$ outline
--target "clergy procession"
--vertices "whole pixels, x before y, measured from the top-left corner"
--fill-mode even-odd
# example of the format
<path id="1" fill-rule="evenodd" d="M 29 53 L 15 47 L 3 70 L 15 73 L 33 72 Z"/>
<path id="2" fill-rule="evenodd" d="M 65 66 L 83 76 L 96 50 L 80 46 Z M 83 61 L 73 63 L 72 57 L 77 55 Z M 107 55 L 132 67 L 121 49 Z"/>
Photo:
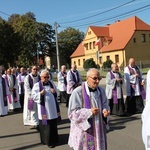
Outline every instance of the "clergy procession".
<path id="1" fill-rule="evenodd" d="M 84 82 L 80 70 L 77 70 L 76 64 L 72 64 L 71 68 L 67 71 L 66 65 L 61 65 L 61 70 L 56 75 L 57 82 L 53 82 L 53 76 L 48 69 L 39 69 L 38 66 L 34 65 L 29 68 L 11 68 L 5 69 L 0 66 L 0 116 L 4 117 L 10 114 L 15 113 L 13 114 L 22 113 L 23 118 L 22 123 L 23 126 L 30 126 L 30 128 L 38 131 L 39 135 L 39 141 L 42 145 L 46 145 L 50 148 L 56 148 L 59 142 L 58 124 L 62 122 L 61 110 L 60 107 L 61 103 L 65 103 L 68 120 L 70 124 L 67 142 L 70 149 L 79 150 L 108 150 L 107 141 L 107 134 L 111 128 L 110 122 L 111 123 L 113 116 L 124 118 L 129 118 L 135 114 L 141 114 L 141 122 L 142 126 L 141 130 L 143 142 L 146 150 L 150 150 L 150 119 L 149 115 L 150 111 L 150 91 L 149 93 L 150 85 L 150 70 L 147 74 L 147 79 L 145 80 L 140 69 L 136 64 L 134 58 L 130 58 L 128 66 L 125 67 L 123 74 L 119 70 L 117 63 L 112 63 L 110 71 L 107 72 L 105 79 L 105 87 L 101 87 L 101 76 L 100 71 L 95 68 L 90 68 L 86 74 L 86 79 Z M 124 85 L 125 90 L 122 89 Z"/>

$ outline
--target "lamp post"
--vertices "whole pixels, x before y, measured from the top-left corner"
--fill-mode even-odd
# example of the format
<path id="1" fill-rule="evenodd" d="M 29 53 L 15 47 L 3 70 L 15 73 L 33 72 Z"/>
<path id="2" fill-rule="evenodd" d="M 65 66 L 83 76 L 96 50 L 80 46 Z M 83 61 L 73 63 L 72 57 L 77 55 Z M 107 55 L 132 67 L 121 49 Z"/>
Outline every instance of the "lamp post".
<path id="1" fill-rule="evenodd" d="M 57 28 L 60 27 L 56 21 L 54 24 L 55 28 L 55 32 L 56 42 L 56 51 L 57 59 L 57 63 L 58 73 L 60 70 L 60 65 L 59 54 L 58 41 L 58 33 Z"/>

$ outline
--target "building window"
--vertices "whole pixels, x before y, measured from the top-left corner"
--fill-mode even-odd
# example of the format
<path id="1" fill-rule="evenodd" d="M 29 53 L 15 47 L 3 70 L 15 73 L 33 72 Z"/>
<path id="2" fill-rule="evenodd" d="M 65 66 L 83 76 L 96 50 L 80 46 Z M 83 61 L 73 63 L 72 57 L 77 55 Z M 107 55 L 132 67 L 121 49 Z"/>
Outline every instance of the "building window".
<path id="1" fill-rule="evenodd" d="M 115 63 L 119 63 L 119 55 L 115 55 Z"/>
<path id="2" fill-rule="evenodd" d="M 141 39 L 143 43 L 146 42 L 146 35 L 145 34 L 141 34 Z"/>
<path id="3" fill-rule="evenodd" d="M 92 43 L 90 41 L 89 45 L 89 49 L 92 49 Z"/>
<path id="4" fill-rule="evenodd" d="M 80 66 L 80 59 L 78 59 L 78 66 Z"/>
<path id="5" fill-rule="evenodd" d="M 83 65 L 85 61 L 85 60 L 84 58 L 83 61 Z"/>
<path id="6" fill-rule="evenodd" d="M 106 60 L 109 60 L 110 58 L 110 56 L 106 56 Z"/>
<path id="7" fill-rule="evenodd" d="M 89 36 L 91 33 L 91 31 L 89 31 L 88 34 Z"/>
<path id="8" fill-rule="evenodd" d="M 102 57 L 99 57 L 99 63 L 102 64 Z"/>
<path id="9" fill-rule="evenodd" d="M 136 43 L 136 38 L 133 38 L 133 42 Z"/>
<path id="10" fill-rule="evenodd" d="M 74 61 L 74 64 L 76 64 L 76 61 Z"/>
<path id="11" fill-rule="evenodd" d="M 83 46 L 85 46 L 86 50 L 88 50 L 88 43 L 87 43 Z"/>
<path id="12" fill-rule="evenodd" d="M 95 49 L 95 40 L 93 43 L 93 49 Z"/>

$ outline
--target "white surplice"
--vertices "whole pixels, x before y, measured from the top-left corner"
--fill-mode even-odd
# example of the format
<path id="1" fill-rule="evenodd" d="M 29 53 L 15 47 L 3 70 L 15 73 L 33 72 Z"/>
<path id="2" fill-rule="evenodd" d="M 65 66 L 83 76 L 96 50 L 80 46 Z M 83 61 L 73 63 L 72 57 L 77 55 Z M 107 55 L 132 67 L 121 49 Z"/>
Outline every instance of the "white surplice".
<path id="1" fill-rule="evenodd" d="M 30 74 L 25 77 L 24 83 L 25 93 L 24 104 L 23 117 L 23 121 L 24 125 L 28 125 L 35 126 L 39 124 L 37 111 L 37 107 L 36 103 L 34 103 L 33 108 L 33 110 L 29 110 L 28 107 L 28 98 L 32 97 L 31 96 L 32 89 L 30 87 L 29 79 L 29 75 L 30 75 L 33 80 L 33 85 L 39 81 L 39 75 L 38 75 L 35 77 L 33 77 L 31 73 Z"/>
<path id="2" fill-rule="evenodd" d="M 100 93 L 98 89 L 94 92 L 89 92 L 88 85 L 87 87 L 87 82 L 85 82 L 85 88 L 88 96 L 90 97 L 91 107 L 99 108 L 99 113 L 96 115 L 92 116 L 92 114 L 91 109 L 85 108 L 83 105 L 82 88 L 81 86 L 76 88 L 72 93 L 70 98 L 68 112 L 68 116 L 71 122 L 70 129 L 69 140 L 68 142 L 69 146 L 75 150 L 87 150 L 87 140 L 86 138 L 87 132 L 86 132 L 91 126 L 88 121 L 88 119 L 92 117 L 93 119 L 94 124 L 93 129 L 95 134 L 94 136 L 95 150 L 106 150 L 106 137 L 105 130 L 106 130 L 102 117 L 102 110 L 106 109 L 107 110 L 111 109 L 109 108 L 108 101 L 106 96 L 105 91 L 103 88 L 99 87 L 100 89 Z"/>
<path id="3" fill-rule="evenodd" d="M 8 98 L 7 97 L 8 103 L 8 110 L 13 110 L 17 108 L 21 108 L 20 101 L 19 100 L 18 85 L 18 81 L 16 77 L 15 78 L 15 82 L 14 79 L 13 75 L 7 75 L 8 82 L 9 88 L 14 88 L 15 90 L 17 100 L 16 103 L 13 95 L 13 92 L 10 91 L 11 103 L 10 103 Z M 6 75 L 5 77 L 6 82 L 7 84 Z"/>
<path id="4" fill-rule="evenodd" d="M 51 89 L 50 85 L 46 85 L 48 86 L 43 86 L 44 91 L 45 89 L 44 101 L 45 99 L 45 104 L 46 114 L 47 120 L 49 120 L 53 119 L 58 118 L 57 112 L 55 99 L 53 94 L 50 91 L 50 87 Z M 41 108 L 41 104 L 40 104 L 41 102 L 40 95 L 41 97 L 40 93 L 39 82 L 37 83 L 35 83 L 33 88 L 32 91 L 32 96 L 33 100 L 37 103 L 38 112 L 38 116 L 39 120 L 42 120 Z"/>

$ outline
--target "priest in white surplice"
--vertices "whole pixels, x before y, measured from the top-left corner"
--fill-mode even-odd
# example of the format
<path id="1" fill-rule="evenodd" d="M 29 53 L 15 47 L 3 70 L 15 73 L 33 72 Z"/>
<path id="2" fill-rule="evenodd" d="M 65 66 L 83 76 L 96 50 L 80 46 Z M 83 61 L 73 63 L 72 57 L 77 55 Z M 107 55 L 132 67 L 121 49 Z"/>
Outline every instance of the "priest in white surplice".
<path id="1" fill-rule="evenodd" d="M 123 83 L 123 78 L 121 74 L 119 73 L 119 69 L 117 64 L 116 63 L 112 63 L 114 64 L 111 64 L 111 71 L 108 72 L 106 76 L 106 94 L 109 101 L 110 110 L 110 114 L 122 116 L 125 114 L 125 107 L 124 103 L 122 87 Z"/>
<path id="2" fill-rule="evenodd" d="M 67 77 L 66 66 L 64 65 L 61 66 L 61 71 L 59 72 L 57 76 L 58 82 L 58 87 L 60 94 L 60 102 L 66 102 L 67 98 L 67 92 L 66 94 L 67 86 L 67 78 L 66 80 Z"/>
<path id="3" fill-rule="evenodd" d="M 139 68 L 135 63 L 135 62 L 134 58 L 130 58 L 129 61 L 129 65 L 125 67 L 124 71 L 124 75 L 126 88 L 126 101 L 125 103 L 127 115 L 128 113 L 132 114 L 137 113 L 141 113 L 143 110 L 144 106 L 143 101 L 146 97 L 146 95 L 144 87 L 145 82 L 141 72 Z"/>
<path id="4" fill-rule="evenodd" d="M 72 92 L 74 89 L 82 84 L 82 78 L 78 70 L 77 69 L 76 63 L 75 65 L 74 63 L 71 67 L 71 68 L 67 73 L 67 98 L 66 107 L 68 107 L 69 101 L 70 96 Z"/>
<path id="5" fill-rule="evenodd" d="M 35 83 L 39 82 L 40 78 L 40 76 L 38 74 L 38 70 L 37 66 L 32 66 L 32 69 L 30 74 L 25 77 L 24 83 L 25 93 L 24 104 L 23 117 L 23 121 L 24 125 L 28 125 L 35 126 L 35 129 L 38 124 L 38 120 L 37 109 L 36 103 L 33 102 L 32 105 L 33 103 L 33 108 L 30 107 L 30 110 L 29 107 L 29 102 L 32 102 L 32 99 L 28 99 L 31 98 L 31 94 L 33 86 Z"/>
<path id="6" fill-rule="evenodd" d="M 93 68 L 87 72 L 87 81 L 73 91 L 70 97 L 68 111 L 68 116 L 71 122 L 70 132 L 69 136 L 69 140 L 68 142 L 69 146 L 75 150 L 107 150 L 106 131 L 106 125 L 103 120 L 107 121 L 106 117 L 110 114 L 108 102 L 105 92 L 105 91 L 102 87 L 98 86 L 101 79 L 100 74 L 97 69 Z"/>
<path id="7" fill-rule="evenodd" d="M 58 116 L 57 112 L 56 101 L 55 97 L 56 98 L 55 94 L 57 94 L 51 82 L 51 81 L 47 80 L 49 79 L 49 73 L 47 70 L 43 70 L 41 73 L 41 81 L 38 81 L 40 82 L 34 84 L 34 86 L 32 90 L 32 96 L 33 100 L 37 103 L 39 124 L 39 128 L 41 141 L 41 144 L 46 144 L 48 147 L 53 148 L 58 141 L 57 121 Z"/>
<path id="8" fill-rule="evenodd" d="M 0 68 L 0 116 L 3 116 L 8 114 L 8 106 L 7 99 L 7 95 L 10 94 L 9 89 L 4 78 L 2 76 L 2 71 Z"/>
<path id="9" fill-rule="evenodd" d="M 16 76 L 11 74 L 11 69 L 9 69 L 11 68 L 7 69 L 7 73 L 5 77 L 6 82 L 9 88 L 10 93 L 7 97 L 8 105 L 8 109 L 9 111 L 13 111 L 19 108 L 21 108 L 20 102 L 19 99 L 18 86 L 18 82 Z"/>

